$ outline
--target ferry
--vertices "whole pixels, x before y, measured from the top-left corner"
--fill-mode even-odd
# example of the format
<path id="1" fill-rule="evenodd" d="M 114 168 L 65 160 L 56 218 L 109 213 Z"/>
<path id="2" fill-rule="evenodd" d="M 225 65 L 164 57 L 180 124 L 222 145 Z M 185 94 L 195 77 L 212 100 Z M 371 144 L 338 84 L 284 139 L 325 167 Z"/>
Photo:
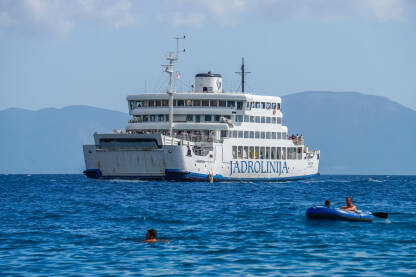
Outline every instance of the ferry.
<path id="1" fill-rule="evenodd" d="M 175 73 L 174 65 L 178 60 L 179 54 L 177 42 L 177 50 L 166 55 L 168 63 L 163 66 L 169 77 L 168 91 L 157 93 L 144 93 L 129 95 L 127 99 L 130 118 L 124 131 L 119 130 L 110 134 L 94 133 L 94 145 L 83 145 L 84 158 L 86 166 L 85 175 L 91 178 L 121 178 L 193 181 L 279 181 L 308 178 L 318 174 L 320 151 L 308 149 L 304 142 L 303 136 L 289 136 L 288 127 L 283 124 L 282 102 L 280 97 L 258 95 L 244 90 L 245 78 L 244 59 L 241 68 L 241 92 L 222 91 L 222 75 L 210 72 L 195 74 L 195 84 L 187 91 L 175 91 Z"/>

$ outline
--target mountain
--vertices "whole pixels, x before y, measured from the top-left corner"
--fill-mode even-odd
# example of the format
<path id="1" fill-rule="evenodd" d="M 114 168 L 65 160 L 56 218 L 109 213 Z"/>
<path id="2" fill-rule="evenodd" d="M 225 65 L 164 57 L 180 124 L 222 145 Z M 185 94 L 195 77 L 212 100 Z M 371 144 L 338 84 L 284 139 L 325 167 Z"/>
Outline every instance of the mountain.
<path id="1" fill-rule="evenodd" d="M 320 172 L 325 173 L 348 174 L 416 174 L 416 166 L 413 159 L 416 155 L 416 150 L 413 145 L 416 135 L 416 111 L 405 107 L 384 97 L 374 96 L 351 92 L 340 93 L 326 92 L 302 92 L 282 97 L 282 107 L 284 115 L 283 122 L 289 129 L 289 133 L 303 133 L 307 146 L 321 150 Z"/>
<path id="2" fill-rule="evenodd" d="M 103 132 L 111 132 L 115 129 L 124 128 L 128 119 L 128 115 L 124 113 L 86 106 L 70 106 L 60 109 L 50 108 L 32 111 L 14 108 L 0 111 L 0 128 L 1 132 L 0 143 L 0 173 L 81 173 L 85 168 L 82 149 L 83 144 L 93 143 L 93 135 L 94 131 Z"/>
<path id="3" fill-rule="evenodd" d="M 416 154 L 413 142 L 416 135 L 416 112 L 386 98 L 350 92 L 346 93 L 322 92 L 301 92 L 282 97 L 283 123 L 289 127 L 289 134 L 303 134 L 305 141 L 309 148 L 321 150 L 320 172 L 334 174 L 416 174 L 416 167 L 412 161 Z M 125 113 L 85 106 L 71 106 L 60 109 L 51 108 L 34 111 L 13 108 L 0 111 L 0 173 L 81 173 L 84 169 L 82 145 L 93 143 L 93 132 L 111 132 L 115 129 L 123 129 L 129 116 Z"/>

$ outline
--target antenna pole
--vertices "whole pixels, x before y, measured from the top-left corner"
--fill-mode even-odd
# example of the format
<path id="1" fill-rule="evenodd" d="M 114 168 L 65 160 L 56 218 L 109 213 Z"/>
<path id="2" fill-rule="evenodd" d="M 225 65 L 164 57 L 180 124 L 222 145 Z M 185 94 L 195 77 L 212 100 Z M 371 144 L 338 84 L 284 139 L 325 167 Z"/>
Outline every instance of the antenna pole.
<path id="1" fill-rule="evenodd" d="M 244 94 L 245 90 L 245 75 L 249 74 L 250 73 L 252 72 L 246 72 L 245 70 L 244 57 L 242 57 L 242 61 L 241 70 L 240 72 L 234 72 L 236 73 L 240 75 L 241 75 L 241 83 L 242 91 Z"/>
<path id="2" fill-rule="evenodd" d="M 173 94 L 177 93 L 176 92 L 176 89 L 173 84 L 174 64 L 174 62 L 177 62 L 179 57 L 179 41 L 180 39 L 184 39 L 186 38 L 185 34 L 183 37 L 175 37 L 176 41 L 176 54 L 173 52 L 168 52 L 166 58 L 169 62 L 170 63 L 166 65 L 162 65 L 165 67 L 165 73 L 166 71 L 169 75 L 169 84 L 167 92 L 169 96 L 169 129 L 170 135 L 172 138 L 173 134 Z M 185 49 L 182 51 L 185 52 Z"/>

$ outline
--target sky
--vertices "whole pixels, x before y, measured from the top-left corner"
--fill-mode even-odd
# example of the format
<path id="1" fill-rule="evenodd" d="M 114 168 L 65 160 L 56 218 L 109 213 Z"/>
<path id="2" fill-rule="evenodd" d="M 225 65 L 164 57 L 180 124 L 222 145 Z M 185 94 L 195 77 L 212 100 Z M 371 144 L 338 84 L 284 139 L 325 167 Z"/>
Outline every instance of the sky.
<path id="1" fill-rule="evenodd" d="M 251 72 L 247 77 L 246 90 L 259 94 L 280 96 L 303 91 L 317 90 L 334 91 L 354 91 L 387 97 L 416 110 L 416 0 L 157 0 L 151 1 L 115 0 L 0 0 L 0 109 L 15 107 L 35 110 L 47 107 L 62 107 L 70 105 L 88 105 L 127 112 L 126 95 L 144 92 L 166 91 L 169 78 L 160 65 L 166 64 L 165 53 L 177 49 L 174 37 L 186 35 L 186 39 L 180 41 L 180 48 L 186 48 L 175 68 L 182 76 L 176 80 L 177 90 L 190 89 L 196 73 L 211 71 L 222 74 L 224 90 L 240 90 L 240 78 L 235 72 L 240 70 L 241 58 L 245 56 L 246 70 Z"/>

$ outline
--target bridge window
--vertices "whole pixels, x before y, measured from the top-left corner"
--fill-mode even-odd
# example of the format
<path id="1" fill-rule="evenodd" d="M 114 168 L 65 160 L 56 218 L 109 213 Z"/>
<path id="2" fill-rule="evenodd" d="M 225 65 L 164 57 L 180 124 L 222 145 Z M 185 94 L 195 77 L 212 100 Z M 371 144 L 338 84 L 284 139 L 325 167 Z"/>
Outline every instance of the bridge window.
<path id="1" fill-rule="evenodd" d="M 270 109 L 271 107 L 271 103 L 267 102 L 265 106 L 267 108 L 265 109 Z"/>
<path id="2" fill-rule="evenodd" d="M 235 101 L 227 101 L 227 107 L 232 108 L 236 107 L 235 106 Z"/>
<path id="3" fill-rule="evenodd" d="M 272 103 L 272 109 L 276 109 L 276 103 Z"/>
<path id="4" fill-rule="evenodd" d="M 242 110 L 243 102 L 241 101 L 237 101 L 237 110 Z"/>
<path id="5" fill-rule="evenodd" d="M 219 100 L 219 107 L 226 107 L 226 101 L 224 100 Z"/>

